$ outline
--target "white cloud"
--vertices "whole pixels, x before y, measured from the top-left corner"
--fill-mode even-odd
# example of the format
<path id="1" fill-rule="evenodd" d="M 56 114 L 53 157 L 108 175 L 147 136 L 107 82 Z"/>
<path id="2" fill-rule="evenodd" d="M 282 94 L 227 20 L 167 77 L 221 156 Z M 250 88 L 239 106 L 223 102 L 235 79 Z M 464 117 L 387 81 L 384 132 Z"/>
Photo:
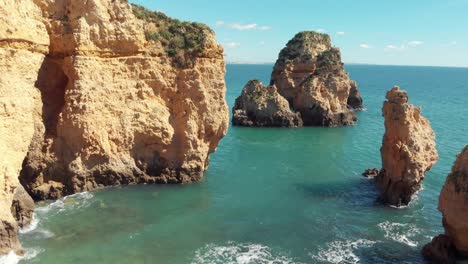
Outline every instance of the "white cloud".
<path id="1" fill-rule="evenodd" d="M 227 43 L 224 43 L 223 45 L 226 49 L 235 48 L 239 47 L 241 44 L 237 42 L 231 42 Z"/>
<path id="2" fill-rule="evenodd" d="M 263 45 L 262 46 L 266 44 L 266 42 L 265 41 L 261 41 L 260 40 L 259 45 Z"/>
<path id="3" fill-rule="evenodd" d="M 394 45 L 387 45 L 386 48 L 389 49 L 398 49 L 398 47 Z"/>
<path id="4" fill-rule="evenodd" d="M 216 23 L 216 26 L 222 26 L 226 23 L 223 21 L 216 21 L 215 25 Z"/>
<path id="5" fill-rule="evenodd" d="M 408 41 L 408 46 L 413 47 L 415 47 L 420 46 L 424 44 L 424 42 L 420 41 L 410 41 L 409 43 Z"/>
<path id="6" fill-rule="evenodd" d="M 457 41 L 453 41 L 448 44 L 452 46 L 457 45 Z"/>
<path id="7" fill-rule="evenodd" d="M 360 48 L 367 49 L 373 48 L 369 45 L 364 43 L 365 44 L 360 44 Z"/>
<path id="8" fill-rule="evenodd" d="M 269 26 L 261 26 L 256 29 L 263 30 L 269 30 L 272 28 Z"/>
<path id="9" fill-rule="evenodd" d="M 336 34 L 341 36 L 345 35 L 345 32 L 341 31 L 337 32 L 336 33 Z"/>
<path id="10" fill-rule="evenodd" d="M 317 29 L 316 32 L 323 33 L 327 32 L 326 31 L 325 29 Z"/>
<path id="11" fill-rule="evenodd" d="M 244 30 L 269 30 L 272 28 L 269 26 L 259 26 L 259 25 L 255 23 L 249 24 L 243 24 L 235 23 L 228 26 L 230 27 L 230 28 L 243 31 Z"/>

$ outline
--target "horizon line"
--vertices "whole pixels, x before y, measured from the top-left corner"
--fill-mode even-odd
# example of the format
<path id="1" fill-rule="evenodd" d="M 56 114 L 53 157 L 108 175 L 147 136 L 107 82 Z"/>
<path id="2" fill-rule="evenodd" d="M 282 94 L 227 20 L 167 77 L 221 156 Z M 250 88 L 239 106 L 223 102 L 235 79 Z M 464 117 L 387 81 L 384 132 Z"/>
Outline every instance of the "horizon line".
<path id="1" fill-rule="evenodd" d="M 368 63 L 344 62 L 345 65 L 358 65 L 379 66 L 390 66 L 411 67 L 429 67 L 450 68 L 468 68 L 468 66 L 459 66 L 439 65 L 425 65 L 395 64 L 380 64 Z M 276 63 L 274 62 L 248 62 L 230 61 L 226 61 L 226 64 L 233 65 L 273 65 Z"/>

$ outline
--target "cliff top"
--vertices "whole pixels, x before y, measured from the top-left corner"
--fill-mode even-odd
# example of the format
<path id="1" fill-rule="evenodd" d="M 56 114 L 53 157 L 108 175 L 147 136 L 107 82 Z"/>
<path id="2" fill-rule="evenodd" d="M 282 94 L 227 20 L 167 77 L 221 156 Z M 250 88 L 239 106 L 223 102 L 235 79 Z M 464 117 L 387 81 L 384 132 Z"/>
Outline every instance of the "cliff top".
<path id="1" fill-rule="evenodd" d="M 152 41 L 161 45 L 166 55 L 170 58 L 175 66 L 182 68 L 193 66 L 193 61 L 196 57 L 200 57 L 206 50 L 209 36 L 215 33 L 206 25 L 196 22 L 186 22 L 171 18 L 161 12 L 149 10 L 142 6 L 134 4 L 132 4 L 132 9 L 135 16 L 139 19 L 145 21 L 145 34 L 147 41 Z"/>
<path id="2" fill-rule="evenodd" d="M 280 52 L 278 61 L 284 61 L 298 59 L 313 59 L 319 54 L 328 50 L 332 49 L 331 43 L 331 39 L 329 35 L 323 33 L 319 33 L 314 31 L 304 31 L 296 34 L 294 38 L 289 41 L 284 49 Z"/>
<path id="3" fill-rule="evenodd" d="M 394 86 L 391 90 L 387 92 L 386 97 L 387 98 L 389 102 L 399 104 L 404 104 L 408 103 L 408 96 L 406 91 L 404 90 L 400 90 L 400 87 L 396 86 Z"/>

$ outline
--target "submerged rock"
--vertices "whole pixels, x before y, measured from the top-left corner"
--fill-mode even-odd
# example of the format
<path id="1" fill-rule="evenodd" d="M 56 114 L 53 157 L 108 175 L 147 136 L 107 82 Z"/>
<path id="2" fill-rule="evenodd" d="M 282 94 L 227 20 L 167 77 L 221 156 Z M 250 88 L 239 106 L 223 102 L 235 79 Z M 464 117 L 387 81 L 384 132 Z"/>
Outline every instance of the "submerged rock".
<path id="1" fill-rule="evenodd" d="M 369 178 L 373 178 L 378 176 L 380 171 L 380 170 L 376 168 L 371 168 L 373 169 L 366 169 L 362 174 L 362 176 Z"/>
<path id="2" fill-rule="evenodd" d="M 289 103 L 286 99 L 279 95 L 275 86 L 264 86 L 259 80 L 252 80 L 244 87 L 241 96 L 236 99 L 234 108 L 233 109 L 233 125 L 244 126 L 271 127 L 298 127 L 302 126 L 302 121 L 299 113 L 293 113 L 290 109 Z"/>
<path id="3" fill-rule="evenodd" d="M 213 31 L 203 24 L 183 22 L 170 18 L 159 12 L 153 12 L 121 0 L 57 1 L 6 0 L 0 6 L 0 113 L 0 150 L 3 157 L 0 162 L 0 254 L 20 250 L 17 234 L 18 228 L 30 220 L 29 202 L 19 194 L 18 174 L 23 187 L 35 200 L 54 199 L 67 195 L 106 186 L 141 183 L 182 183 L 200 180 L 208 166 L 209 157 L 227 131 L 229 118 L 225 95 L 225 65 L 222 48 L 215 40 Z M 14 200 L 15 195 L 22 199 Z"/>
<path id="4" fill-rule="evenodd" d="M 387 101 L 383 105 L 383 114 L 385 121 L 385 133 L 381 150 L 382 164 L 382 169 L 379 175 L 376 179 L 381 192 L 381 197 L 384 202 L 396 206 L 407 205 L 410 201 L 412 195 L 420 189 L 421 182 L 424 178 L 424 174 L 437 162 L 438 158 L 435 141 L 435 134 L 430 125 L 429 121 L 421 115 L 421 109 L 409 104 L 407 92 L 398 88 L 400 87 L 395 87 L 386 94 Z"/>
<path id="5" fill-rule="evenodd" d="M 337 126 L 354 124 L 357 119 L 354 110 L 363 108 L 361 96 L 356 83 L 350 79 L 343 66 L 340 50 L 332 46 L 330 36 L 310 31 L 306 31 L 297 34 L 280 53 L 272 73 L 270 87 L 275 86 L 280 96 L 286 99 L 292 112 L 300 113 L 300 117 L 304 126 Z M 233 125 L 241 125 L 246 122 L 238 122 L 238 119 L 233 119 Z M 255 126 L 262 126 L 263 122 L 247 122 Z M 273 120 L 278 118 L 272 116 L 268 118 Z M 235 107 L 232 111 L 236 111 L 240 109 Z M 248 121 L 249 118 L 242 118 Z"/>

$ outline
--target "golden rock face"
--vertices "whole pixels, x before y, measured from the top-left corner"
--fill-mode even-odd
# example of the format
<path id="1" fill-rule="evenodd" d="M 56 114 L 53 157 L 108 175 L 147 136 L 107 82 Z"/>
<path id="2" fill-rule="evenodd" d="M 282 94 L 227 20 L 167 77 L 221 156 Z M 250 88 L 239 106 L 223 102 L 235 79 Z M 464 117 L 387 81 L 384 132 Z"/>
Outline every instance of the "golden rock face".
<path id="1" fill-rule="evenodd" d="M 378 185 L 382 191 L 382 199 L 389 204 L 397 206 L 406 205 L 410 202 L 412 195 L 419 190 L 421 182 L 424 178 L 424 173 L 429 170 L 438 161 L 438 154 L 436 149 L 435 134 L 430 125 L 429 121 L 421 115 L 421 109 L 414 106 L 408 103 L 408 99 L 407 92 L 399 89 L 399 87 L 395 87 L 386 94 L 387 101 L 383 105 L 383 114 L 385 121 L 385 133 L 381 150 L 382 162 L 382 170 L 380 174 L 377 178 Z"/>
<path id="2" fill-rule="evenodd" d="M 451 172 L 448 176 L 442 190 L 439 200 L 439 209 L 443 215 L 443 224 L 447 235 L 451 238 L 457 250 L 465 255 L 468 255 L 468 146 L 465 146 L 462 152 L 458 155 Z"/>
<path id="3" fill-rule="evenodd" d="M 95 0 L 86 1 L 4 0 L 5 4 L 0 5 L 0 111 L 0 148 L 3 157 L 0 161 L 0 197 L 1 202 L 0 253 L 21 249 L 16 234 L 18 227 L 9 210 L 18 184 L 18 178 L 31 196 L 36 199 L 54 199 L 65 195 L 111 185 L 142 183 L 181 183 L 199 180 L 207 168 L 209 157 L 227 131 L 229 118 L 225 95 L 225 67 L 222 47 L 217 44 L 211 31 L 203 30 L 203 52 L 192 56 L 190 65 L 175 68 L 168 55 L 159 51 L 160 47 L 145 36 L 148 21 L 137 19 L 127 1 Z"/>
<path id="4" fill-rule="evenodd" d="M 294 110 L 300 113 L 305 126 L 337 126 L 354 124 L 357 120 L 354 110 L 363 108 L 362 101 L 356 82 L 350 80 L 349 75 L 345 70 L 342 63 L 340 49 L 332 47 L 331 39 L 328 35 L 309 31 L 297 34 L 280 53 L 272 73 L 270 84 L 276 86 L 280 95 L 286 98 Z"/>

